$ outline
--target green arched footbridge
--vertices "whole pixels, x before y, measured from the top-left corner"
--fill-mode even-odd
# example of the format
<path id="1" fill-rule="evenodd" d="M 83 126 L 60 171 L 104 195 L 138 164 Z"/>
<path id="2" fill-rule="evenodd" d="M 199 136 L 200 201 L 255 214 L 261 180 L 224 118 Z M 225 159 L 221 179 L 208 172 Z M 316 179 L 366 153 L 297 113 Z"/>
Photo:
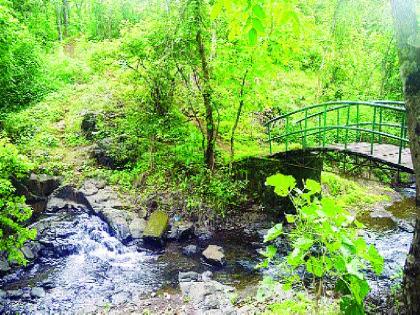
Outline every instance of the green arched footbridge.
<path id="1" fill-rule="evenodd" d="M 270 155 L 291 152 L 299 154 L 299 151 L 312 152 L 339 152 L 346 155 L 360 157 L 380 163 L 404 172 L 413 173 L 413 167 L 407 134 L 407 125 L 406 110 L 403 102 L 389 101 L 335 101 L 310 106 L 286 113 L 270 120 L 266 124 L 270 149 Z"/>

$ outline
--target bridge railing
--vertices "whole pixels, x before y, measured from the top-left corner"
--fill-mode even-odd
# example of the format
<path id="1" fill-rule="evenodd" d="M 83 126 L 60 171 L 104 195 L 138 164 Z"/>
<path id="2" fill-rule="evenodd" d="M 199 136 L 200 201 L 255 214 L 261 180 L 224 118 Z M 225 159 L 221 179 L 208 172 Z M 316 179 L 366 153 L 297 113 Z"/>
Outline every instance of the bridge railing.
<path id="1" fill-rule="evenodd" d="M 395 101 L 334 101 L 313 105 L 290 112 L 270 120 L 266 123 L 270 153 L 273 154 L 273 143 L 284 143 L 284 151 L 288 151 L 290 147 L 298 145 L 303 149 L 318 147 L 324 148 L 336 144 L 342 144 L 346 150 L 349 143 L 359 142 L 369 142 L 371 146 L 370 153 L 374 155 L 375 143 L 387 143 L 399 146 L 399 165 L 401 161 L 402 150 L 408 145 L 407 133 L 406 114 L 404 103 Z"/>

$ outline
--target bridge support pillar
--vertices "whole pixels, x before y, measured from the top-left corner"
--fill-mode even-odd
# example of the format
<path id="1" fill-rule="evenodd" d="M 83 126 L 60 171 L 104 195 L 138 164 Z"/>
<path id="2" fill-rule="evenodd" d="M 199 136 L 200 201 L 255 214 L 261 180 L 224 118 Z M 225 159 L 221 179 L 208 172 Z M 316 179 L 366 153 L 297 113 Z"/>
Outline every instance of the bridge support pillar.
<path id="1" fill-rule="evenodd" d="M 234 173 L 238 179 L 248 180 L 247 191 L 250 197 L 259 202 L 268 209 L 278 210 L 282 210 L 286 211 L 291 205 L 288 198 L 281 198 L 276 195 L 272 187 L 265 186 L 266 177 L 280 173 L 287 175 L 292 175 L 296 180 L 301 189 L 303 186 L 303 181 L 307 179 L 311 179 L 321 182 L 321 174 L 323 167 L 323 158 L 322 154 L 308 152 L 303 154 L 301 152 L 298 154 L 291 152 L 287 153 L 281 153 L 268 157 L 250 157 L 234 163 L 233 168 Z"/>

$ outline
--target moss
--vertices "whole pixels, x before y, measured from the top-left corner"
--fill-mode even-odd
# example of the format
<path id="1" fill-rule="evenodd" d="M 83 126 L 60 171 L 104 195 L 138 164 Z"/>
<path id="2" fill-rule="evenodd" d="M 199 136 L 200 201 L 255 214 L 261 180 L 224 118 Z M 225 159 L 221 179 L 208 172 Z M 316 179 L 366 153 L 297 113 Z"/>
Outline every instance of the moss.
<path id="1" fill-rule="evenodd" d="M 380 183 L 366 182 L 362 183 L 341 177 L 332 173 L 324 172 L 322 174 L 322 181 L 324 194 L 334 197 L 339 202 L 341 206 L 349 210 L 364 210 L 367 206 L 382 202 L 390 201 L 390 197 L 387 193 L 390 189 L 379 184 Z"/>
<path id="2" fill-rule="evenodd" d="M 147 225 L 144 231 L 144 235 L 145 237 L 156 238 L 161 238 L 164 232 L 167 230 L 169 222 L 169 218 L 167 214 L 164 212 L 160 210 L 159 210 L 152 213 L 147 223 Z"/>

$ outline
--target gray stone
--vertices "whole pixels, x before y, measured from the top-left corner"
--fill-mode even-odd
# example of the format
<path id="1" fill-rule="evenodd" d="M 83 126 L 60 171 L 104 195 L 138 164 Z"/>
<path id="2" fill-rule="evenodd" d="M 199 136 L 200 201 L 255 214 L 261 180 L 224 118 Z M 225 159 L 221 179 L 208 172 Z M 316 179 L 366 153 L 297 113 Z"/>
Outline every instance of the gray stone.
<path id="1" fill-rule="evenodd" d="M 216 281 L 211 280 L 206 282 L 181 282 L 180 287 L 184 298 L 188 299 L 197 312 L 197 313 L 206 315 L 215 314 L 228 314 L 232 315 L 236 313 L 235 309 L 232 304 L 230 298 L 234 291 L 233 287 L 226 286 Z"/>
<path id="2" fill-rule="evenodd" d="M 40 287 L 36 287 L 32 288 L 30 293 L 31 297 L 36 298 L 41 298 L 45 297 L 46 294 L 44 289 Z"/>
<path id="3" fill-rule="evenodd" d="M 207 262 L 214 265 L 222 266 L 226 264 L 224 252 L 222 247 L 215 245 L 209 245 L 202 253 Z"/>
<path id="4" fill-rule="evenodd" d="M 89 180 L 84 183 L 82 188 L 81 191 L 87 196 L 91 196 L 97 194 L 99 189 L 98 189 L 93 181 L 92 181 Z"/>
<path id="5" fill-rule="evenodd" d="M 201 276 L 203 281 L 208 281 L 212 280 L 213 276 L 213 273 L 210 271 L 205 271 Z"/>
<path id="6" fill-rule="evenodd" d="M 8 290 L 7 293 L 7 297 L 12 299 L 16 299 L 21 297 L 23 294 L 24 293 L 22 289 L 17 289 L 19 290 Z"/>
<path id="7" fill-rule="evenodd" d="M 53 191 L 59 187 L 61 182 L 61 178 L 56 176 L 52 176 L 44 174 L 33 174 L 32 172 L 29 179 L 26 184 L 27 188 L 32 194 L 37 196 L 46 197 L 50 195 Z"/>
<path id="8" fill-rule="evenodd" d="M 182 250 L 182 253 L 187 256 L 192 256 L 196 254 L 197 254 L 198 250 L 197 246 L 195 245 L 187 245 L 189 246 L 185 246 Z"/>
<path id="9" fill-rule="evenodd" d="M 194 227 L 192 222 L 185 221 L 177 221 L 179 222 L 175 222 L 171 225 L 171 229 L 168 235 L 168 239 L 172 240 L 176 240 L 178 241 L 186 239 L 192 235 L 194 231 Z"/>
<path id="10" fill-rule="evenodd" d="M 146 226 L 146 221 L 142 218 L 137 217 L 133 219 L 129 225 L 129 230 L 133 239 L 139 239 L 143 237 L 143 233 Z"/>
<path id="11" fill-rule="evenodd" d="M 1 289 L 0 290 L 0 299 L 5 299 L 7 296 L 7 292 Z"/>
<path id="12" fill-rule="evenodd" d="M 129 300 L 130 302 L 131 297 L 130 293 L 126 292 L 120 292 L 118 293 L 113 295 L 111 299 L 113 305 L 120 305 L 128 302 Z"/>
<path id="13" fill-rule="evenodd" d="M 0 272 L 7 272 L 11 270 L 11 268 L 6 258 L 2 259 L 0 259 Z"/>
<path id="14" fill-rule="evenodd" d="M 101 211 L 101 215 L 104 219 L 109 225 L 113 233 L 119 240 L 123 241 L 129 239 L 131 235 L 130 233 L 129 224 L 127 220 L 127 215 L 126 211 L 110 208 L 106 208 Z"/>
<path id="15" fill-rule="evenodd" d="M 31 249 L 28 245 L 26 245 L 21 248 L 21 252 L 22 252 L 26 259 L 31 260 L 33 260 L 35 257 L 35 255 Z"/>
<path id="16" fill-rule="evenodd" d="M 190 271 L 192 272 L 179 272 L 179 274 L 178 279 L 180 283 L 183 282 L 192 282 L 201 281 L 201 276 L 199 273 Z"/>
<path id="17" fill-rule="evenodd" d="M 93 211 L 91 206 L 85 195 L 81 192 L 70 186 L 64 186 L 54 191 L 48 199 L 47 207 L 47 211 L 54 212 L 60 210 L 64 208 L 84 208 L 89 211 Z"/>

